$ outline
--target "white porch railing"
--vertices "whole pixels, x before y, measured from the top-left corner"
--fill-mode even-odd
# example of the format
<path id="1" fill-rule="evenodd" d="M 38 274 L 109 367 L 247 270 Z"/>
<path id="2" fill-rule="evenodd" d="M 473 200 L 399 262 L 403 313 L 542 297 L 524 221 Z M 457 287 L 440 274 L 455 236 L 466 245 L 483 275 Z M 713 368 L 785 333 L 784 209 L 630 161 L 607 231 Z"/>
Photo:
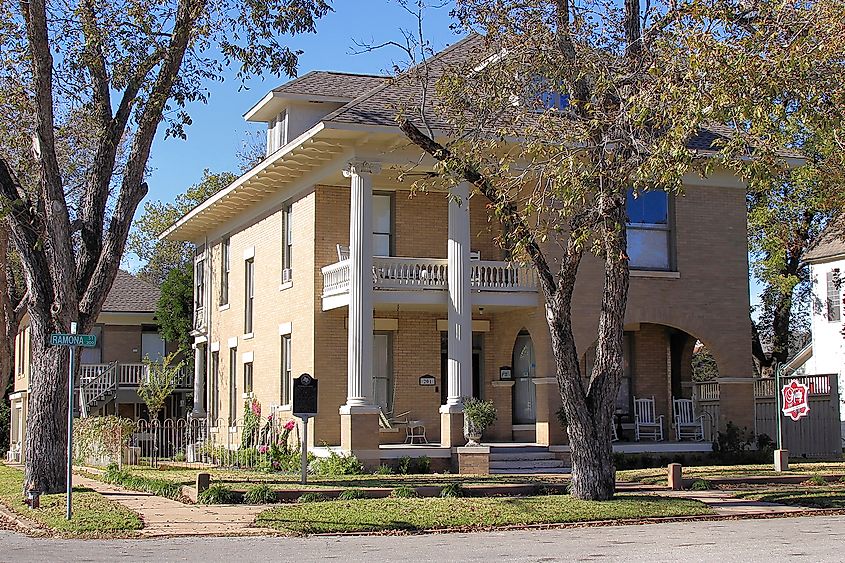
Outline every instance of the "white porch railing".
<path id="1" fill-rule="evenodd" d="M 421 258 L 374 257 L 373 276 L 374 289 L 387 290 L 446 290 L 448 286 L 448 263 L 447 259 Z M 501 261 L 473 261 L 471 265 L 470 282 L 473 289 L 483 291 L 536 291 L 537 285 L 536 275 L 532 267 Z M 350 260 L 344 260 L 322 268 L 323 282 L 323 297 L 345 293 L 349 289 L 350 273 Z"/>
<path id="2" fill-rule="evenodd" d="M 194 315 L 194 321 L 193 325 L 194 329 L 200 331 L 205 330 L 206 326 L 206 319 L 204 310 L 204 306 L 195 306 Z"/>
<path id="3" fill-rule="evenodd" d="M 714 381 L 710 382 L 706 382 L 696 383 L 694 386 L 694 399 L 701 401 L 718 401 L 720 398 L 720 387 L 718 381 Z"/>

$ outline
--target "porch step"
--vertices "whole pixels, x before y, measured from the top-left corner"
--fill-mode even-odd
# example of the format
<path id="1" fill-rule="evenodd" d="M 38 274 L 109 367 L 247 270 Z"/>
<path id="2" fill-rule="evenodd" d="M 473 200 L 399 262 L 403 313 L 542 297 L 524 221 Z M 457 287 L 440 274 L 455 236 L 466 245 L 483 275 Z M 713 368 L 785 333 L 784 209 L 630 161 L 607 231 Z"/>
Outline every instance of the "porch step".
<path id="1" fill-rule="evenodd" d="M 545 473 L 568 473 L 569 469 L 565 462 L 559 459 L 545 446 L 527 445 L 523 446 L 501 445 L 490 445 L 490 472 L 497 474 L 522 474 Z"/>

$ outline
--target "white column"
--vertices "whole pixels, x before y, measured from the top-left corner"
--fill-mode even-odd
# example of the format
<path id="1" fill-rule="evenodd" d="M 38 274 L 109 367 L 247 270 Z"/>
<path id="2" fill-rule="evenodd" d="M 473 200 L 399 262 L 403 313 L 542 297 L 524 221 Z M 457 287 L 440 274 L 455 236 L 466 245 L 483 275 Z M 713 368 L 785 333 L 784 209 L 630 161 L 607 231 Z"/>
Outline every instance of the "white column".
<path id="1" fill-rule="evenodd" d="M 203 406 L 203 399 L 205 395 L 206 361 L 206 344 L 196 344 L 194 347 L 194 382 L 193 386 L 194 396 L 193 408 L 191 413 L 191 417 L 196 418 L 204 418 L 207 412 Z"/>
<path id="2" fill-rule="evenodd" d="M 350 218 L 350 265 L 348 343 L 348 380 L 347 403 L 340 410 L 348 412 L 353 408 L 360 410 L 372 409 L 373 376 L 372 371 L 373 331 L 373 268 L 372 245 L 373 236 L 372 225 L 372 175 L 380 172 L 380 164 L 355 160 L 350 162 L 343 174 L 351 179 Z"/>
<path id="3" fill-rule="evenodd" d="M 472 314 L 470 284 L 470 234 L 469 211 L 469 185 L 463 181 L 452 189 L 448 207 L 448 287 L 449 291 L 448 312 L 448 393 L 447 404 L 441 408 L 441 412 L 453 412 L 461 410 L 463 396 L 472 396 Z"/>

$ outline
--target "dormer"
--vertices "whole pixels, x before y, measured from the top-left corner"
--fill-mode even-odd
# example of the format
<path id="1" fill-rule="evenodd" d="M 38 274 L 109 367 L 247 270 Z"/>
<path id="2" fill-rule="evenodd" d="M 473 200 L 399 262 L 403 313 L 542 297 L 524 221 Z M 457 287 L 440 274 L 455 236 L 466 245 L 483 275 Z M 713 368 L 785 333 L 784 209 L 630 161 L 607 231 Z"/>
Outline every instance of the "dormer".
<path id="1" fill-rule="evenodd" d="M 268 156 L 318 123 L 326 116 L 365 93 L 384 84 L 388 78 L 380 76 L 321 71 L 312 71 L 271 91 L 243 116 L 247 121 L 267 124 L 267 147 L 266 152 Z"/>

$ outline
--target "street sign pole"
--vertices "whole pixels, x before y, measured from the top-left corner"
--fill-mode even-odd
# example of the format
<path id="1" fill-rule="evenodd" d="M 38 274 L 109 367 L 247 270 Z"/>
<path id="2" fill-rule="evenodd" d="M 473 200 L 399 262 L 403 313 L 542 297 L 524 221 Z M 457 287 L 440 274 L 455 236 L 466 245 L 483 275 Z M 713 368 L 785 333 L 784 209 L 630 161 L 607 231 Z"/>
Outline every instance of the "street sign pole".
<path id="1" fill-rule="evenodd" d="M 308 433 L 308 423 L 309 417 L 306 415 L 301 417 L 303 428 L 301 450 L 301 484 L 303 485 L 307 484 L 307 455 Z"/>
<path id="2" fill-rule="evenodd" d="M 77 347 L 72 345 L 68 347 L 69 353 L 68 401 L 67 458 L 66 497 L 66 519 L 70 521 L 72 514 L 72 464 L 73 446 L 72 442 L 73 436 L 73 412 L 74 390 L 74 367 L 75 349 Z M 70 331 L 72 335 L 77 333 L 77 323 L 72 321 Z"/>
<path id="3" fill-rule="evenodd" d="M 776 416 L 777 450 L 783 450 L 783 409 L 781 385 L 781 375 L 782 367 L 780 364 L 776 364 L 775 371 L 775 384 L 776 406 Z"/>

